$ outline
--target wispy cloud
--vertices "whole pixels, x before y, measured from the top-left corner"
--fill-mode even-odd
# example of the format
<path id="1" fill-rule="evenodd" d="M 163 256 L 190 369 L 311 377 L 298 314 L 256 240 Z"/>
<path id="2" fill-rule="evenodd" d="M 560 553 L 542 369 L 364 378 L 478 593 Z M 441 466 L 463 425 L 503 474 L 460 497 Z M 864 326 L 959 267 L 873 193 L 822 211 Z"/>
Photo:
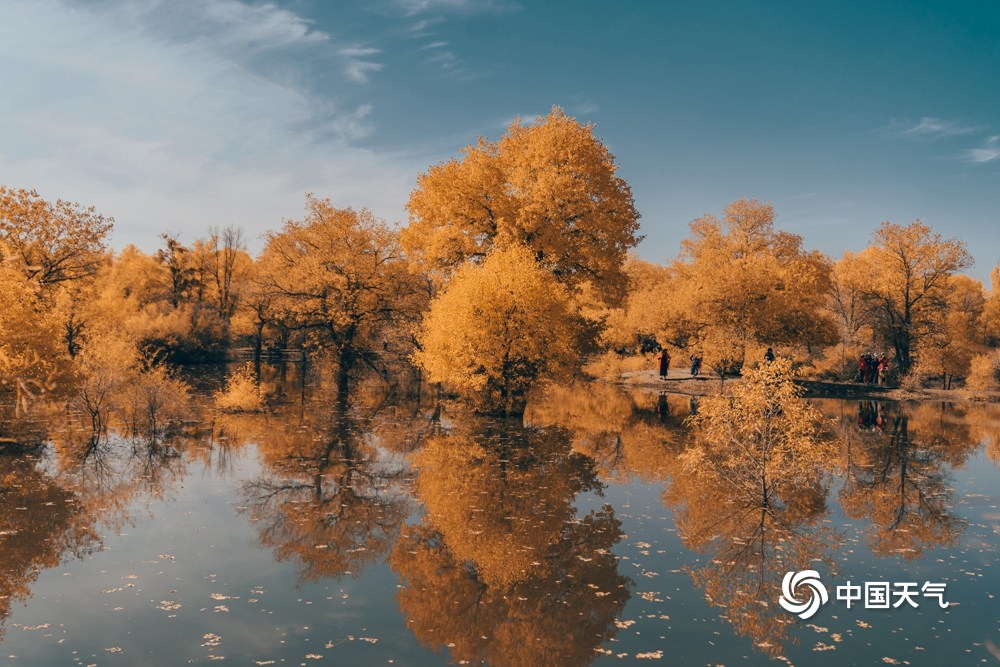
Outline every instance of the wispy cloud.
<path id="1" fill-rule="evenodd" d="M 458 59 L 454 52 L 448 49 L 448 43 L 443 41 L 436 41 L 419 47 L 419 51 L 423 52 L 425 56 L 422 62 L 424 65 L 440 67 L 444 72 L 452 74 L 458 72 Z"/>
<path id="2" fill-rule="evenodd" d="M 382 66 L 373 60 L 379 51 L 366 45 L 343 44 L 291 12 L 269 4 L 244 4 L 230 0 L 175 0 L 157 3 L 134 0 L 106 0 L 80 4 L 53 0 L 6 3 L 0 27 L 0 62 L 4 63 L 4 93 L 0 98 L 0 173 L 8 185 L 37 188 L 44 196 L 78 200 L 116 218 L 115 244 L 156 242 L 151 230 L 180 231 L 189 239 L 203 234 L 210 224 L 240 223 L 252 237 L 300 211 L 305 190 L 331 197 L 338 205 L 367 206 L 385 218 L 399 219 L 414 176 L 424 164 L 406 155 L 362 148 L 359 141 L 373 131 L 372 106 L 355 84 Z M 340 79 L 325 78 L 319 87 L 315 78 L 328 71 L 340 72 Z"/>
<path id="3" fill-rule="evenodd" d="M 988 163 L 1000 159 L 1000 135 L 992 135 L 986 139 L 981 147 L 966 150 L 962 156 L 965 161 L 973 163 Z"/>
<path id="4" fill-rule="evenodd" d="M 979 128 L 964 124 L 958 121 L 941 119 L 930 117 L 924 117 L 915 123 L 897 123 L 897 131 L 902 135 L 918 137 L 946 137 L 970 134 L 976 132 Z"/>
<path id="5" fill-rule="evenodd" d="M 274 47 L 279 47 L 294 44 L 305 44 L 330 41 L 330 36 L 324 32 L 312 29 L 310 22 L 289 11 L 269 3 L 255 6 L 245 4 L 236 0 L 217 0 L 202 4 L 206 18 L 214 20 L 220 25 L 227 28 L 225 35 L 228 39 L 247 45 L 256 44 Z"/>
<path id="6" fill-rule="evenodd" d="M 379 49 L 367 47 L 354 46 L 340 49 L 339 53 L 345 60 L 344 71 L 348 78 L 355 82 L 364 83 L 368 82 L 370 73 L 380 71 L 384 68 L 383 64 L 372 61 L 369 57 L 381 53 Z"/>
<path id="7" fill-rule="evenodd" d="M 400 30 L 400 34 L 405 38 L 412 39 L 422 39 L 432 37 L 434 33 L 433 29 L 437 26 L 445 22 L 443 18 L 438 17 L 432 19 L 422 18 L 407 25 Z"/>
<path id="8" fill-rule="evenodd" d="M 520 7 L 516 3 L 499 0 L 393 0 L 393 4 L 407 16 L 435 12 L 442 12 L 464 14 L 509 11 Z"/>

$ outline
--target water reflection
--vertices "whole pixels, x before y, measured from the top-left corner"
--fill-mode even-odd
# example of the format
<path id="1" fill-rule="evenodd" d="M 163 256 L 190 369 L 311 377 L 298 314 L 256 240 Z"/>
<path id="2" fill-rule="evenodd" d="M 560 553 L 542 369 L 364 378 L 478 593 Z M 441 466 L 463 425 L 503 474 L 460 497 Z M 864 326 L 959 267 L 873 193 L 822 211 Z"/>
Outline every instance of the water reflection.
<path id="1" fill-rule="evenodd" d="M 52 429 L 64 437 L 53 437 L 54 458 L 43 448 L 0 454 L 0 640 L 4 633 L 4 623 L 15 601 L 26 602 L 31 596 L 31 586 L 42 570 L 59 566 L 66 558 L 81 558 L 102 549 L 101 533 L 106 529 L 120 531 L 132 521 L 136 500 L 157 497 L 183 476 L 184 466 L 180 457 L 159 447 L 134 447 L 120 440 L 103 440 L 97 445 L 73 429 Z"/>
<path id="2" fill-rule="evenodd" d="M 410 475 L 404 461 L 392 453 L 409 450 L 436 421 L 436 412 L 424 409 L 419 402 L 391 404 L 385 395 L 359 395 L 352 405 L 338 400 L 322 387 L 299 405 L 291 405 L 275 412 L 258 442 L 265 473 L 242 486 L 243 504 L 240 511 L 253 522 L 262 545 L 272 549 L 278 561 L 293 561 L 299 565 L 301 579 L 306 581 L 350 575 L 357 577 L 365 567 L 381 560 L 397 540 L 402 524 L 412 509 L 406 486 Z M 230 437 L 237 431 L 229 426 Z"/>
<path id="3" fill-rule="evenodd" d="M 689 571 L 697 586 L 701 587 L 708 603 L 725 609 L 726 616 L 738 634 L 750 637 L 761 650 L 772 656 L 781 655 L 791 625 L 796 619 L 776 605 L 783 576 L 788 571 L 816 568 L 818 563 L 830 569 L 841 537 L 822 523 L 827 511 L 828 485 L 819 480 L 812 482 L 801 481 L 783 487 L 780 502 L 761 503 L 761 498 L 732 494 L 732 488 L 717 477 L 679 469 L 672 478 L 665 500 L 676 512 L 676 523 L 684 545 L 702 555 L 701 564 L 690 566 Z"/>
<path id="4" fill-rule="evenodd" d="M 830 487 L 828 474 L 836 447 L 834 435 L 825 431 L 820 413 L 798 398 L 800 391 L 784 373 L 769 366 L 747 374 L 743 383 L 731 387 L 725 395 L 706 397 L 699 413 L 690 420 L 693 431 L 682 454 L 674 460 L 664 501 L 675 510 L 676 525 L 684 545 L 704 556 L 687 570 L 710 604 L 725 609 L 725 615 L 738 635 L 748 636 L 763 652 L 775 657 L 783 652 L 794 618 L 776 604 L 785 572 L 815 568 L 830 570 L 840 537 L 821 521 L 826 515 Z"/>
<path id="5" fill-rule="evenodd" d="M 62 487 L 37 469 L 37 459 L 33 456 L 14 457 L 3 454 L 0 458 L 0 641 L 5 633 L 5 621 L 14 602 L 25 602 L 31 595 L 31 586 L 42 570 L 57 566 L 67 554 L 80 557 L 99 548 L 100 543 L 93 519 L 72 492 Z"/>
<path id="6" fill-rule="evenodd" d="M 941 405 L 925 404 L 905 408 L 897 404 L 868 402 L 860 402 L 857 429 L 850 428 L 841 420 L 841 427 L 846 437 L 842 454 L 843 482 L 839 495 L 840 505 L 849 517 L 868 521 L 867 536 L 870 549 L 878 556 L 898 555 L 908 559 L 918 558 L 928 548 L 954 545 L 967 524 L 953 513 L 953 487 L 948 470 L 964 465 L 966 458 L 977 445 L 967 422 L 950 419 Z"/>
<path id="7" fill-rule="evenodd" d="M 801 664 L 810 660 L 815 625 L 828 626 L 847 662 L 862 661 L 863 649 L 848 647 L 856 619 L 824 607 L 818 620 L 802 622 L 777 605 L 784 572 L 808 568 L 836 576 L 834 568 L 886 578 L 905 566 L 940 578 L 935 560 L 966 559 L 965 568 L 988 582 L 995 553 L 995 474 L 991 464 L 965 467 L 980 443 L 997 460 L 1000 412 L 991 404 L 903 404 L 869 401 L 811 401 L 833 423 L 832 448 L 804 466 L 773 466 L 764 485 L 753 457 L 735 456 L 732 444 L 691 457 L 699 444 L 689 431 L 690 396 L 636 393 L 605 385 L 558 386 L 528 407 L 524 424 L 475 417 L 423 398 L 394 395 L 382 385 L 360 388 L 348 403 L 336 403 L 321 377 L 303 386 L 297 376 L 285 383 L 264 368 L 272 399 L 266 414 L 220 414 L 198 401 L 172 435 L 124 437 L 115 425 L 95 440 L 89 427 L 62 427 L 65 411 L 44 425 L 46 446 L 8 448 L 0 457 L 0 636 L 9 652 L 30 655 L 46 646 L 42 633 L 6 633 L 3 627 L 36 626 L 74 614 L 77 627 L 106 629 L 116 622 L 94 598 L 105 587 L 119 586 L 123 553 L 144 568 L 149 550 L 128 551 L 106 533 L 149 534 L 148 520 L 177 524 L 168 544 L 189 558 L 173 560 L 169 587 L 179 623 L 202 630 L 205 571 L 221 572 L 216 590 L 233 593 L 229 619 L 247 636 L 265 636 L 272 624 L 217 563 L 243 562 L 272 580 L 265 601 L 288 624 L 316 627 L 308 647 L 336 643 L 337 659 L 355 664 L 365 657 L 353 648 L 409 664 L 457 663 L 575 665 L 618 662 L 607 650 L 637 658 L 644 650 L 669 648 L 681 663 L 702 662 L 697 627 L 713 642 L 719 620 L 746 639 L 710 647 L 712 662 L 736 663 L 783 654 Z M 992 601 L 976 601 L 958 578 L 947 580 L 962 606 L 944 612 L 934 646 L 954 648 L 962 631 L 982 643 L 980 616 Z M 81 567 L 106 578 L 74 579 L 81 606 L 68 610 L 73 597 L 53 595 L 66 580 L 40 573 L 102 549 L 102 536 L 114 550 Z M 894 619 L 904 631 L 869 635 L 872 646 L 915 638 L 927 613 Z M 228 658 L 301 661 L 304 654 L 275 640 L 272 654 L 232 648 Z M 635 584 L 618 569 L 620 564 L 657 579 L 665 600 L 632 592 Z M 240 521 L 202 499 L 222 488 L 234 489 L 225 506 L 239 506 Z M 362 647 L 337 642 L 363 628 L 382 641 Z M 224 526 L 239 539 L 226 540 L 186 527 Z M 255 544 L 258 548 L 223 554 L 205 544 Z M 868 548 L 841 550 L 840 532 Z M 311 597 L 337 601 L 309 608 L 295 601 Z M 710 400 L 704 397 L 697 413 L 711 414 Z M 882 654 L 900 657 L 899 645 Z M 152 504 L 175 496 L 179 503 Z"/>
<path id="8" fill-rule="evenodd" d="M 668 461 L 675 456 L 680 442 L 683 421 L 689 413 L 689 397 L 664 393 L 656 395 L 626 392 L 612 385 L 580 383 L 566 386 L 553 386 L 529 405 L 524 417 L 525 423 L 540 426 L 557 426 L 568 430 L 574 449 L 594 460 L 599 474 L 603 479 L 625 482 L 635 478 L 650 480 L 662 479 L 668 470 Z"/>
<path id="9" fill-rule="evenodd" d="M 572 451 L 566 432 L 560 429 L 533 429 L 510 423 L 487 423 L 462 427 L 430 438 L 417 460 L 420 471 L 415 491 L 428 510 L 420 524 L 406 528 L 389 561 L 403 583 L 396 596 L 408 626 L 423 645 L 440 651 L 447 647 L 451 662 L 508 665 L 586 665 L 596 657 L 595 649 L 616 634 L 616 620 L 629 597 L 630 580 L 617 572 L 617 559 L 610 550 L 622 537 L 621 524 L 609 504 L 578 517 L 572 502 L 582 492 L 601 492 L 592 460 Z"/>

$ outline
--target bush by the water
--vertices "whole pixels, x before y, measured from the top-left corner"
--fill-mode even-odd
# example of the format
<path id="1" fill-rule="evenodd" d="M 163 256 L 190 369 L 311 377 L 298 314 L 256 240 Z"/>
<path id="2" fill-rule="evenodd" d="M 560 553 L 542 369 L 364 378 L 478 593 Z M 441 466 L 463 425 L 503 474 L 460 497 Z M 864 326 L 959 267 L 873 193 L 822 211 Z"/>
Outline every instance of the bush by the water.
<path id="1" fill-rule="evenodd" d="M 994 351 L 990 353 L 975 355 L 971 361 L 969 374 L 966 380 L 966 386 L 971 389 L 982 390 L 995 390 L 1000 389 L 1000 353 Z"/>
<path id="2" fill-rule="evenodd" d="M 264 397 L 252 362 L 248 362 L 227 376 L 225 388 L 215 395 L 216 407 L 226 412 L 258 412 L 264 409 Z"/>

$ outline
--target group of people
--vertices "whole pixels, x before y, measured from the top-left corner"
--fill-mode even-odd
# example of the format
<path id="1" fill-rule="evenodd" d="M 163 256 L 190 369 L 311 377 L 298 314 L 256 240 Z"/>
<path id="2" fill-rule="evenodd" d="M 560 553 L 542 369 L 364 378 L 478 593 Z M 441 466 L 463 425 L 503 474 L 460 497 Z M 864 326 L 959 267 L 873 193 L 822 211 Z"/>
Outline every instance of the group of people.
<path id="1" fill-rule="evenodd" d="M 671 358 L 666 348 L 662 348 L 658 358 L 659 362 L 659 378 L 666 381 L 668 375 Z M 702 359 L 700 356 L 692 354 L 689 358 L 691 362 L 691 375 L 696 376 L 700 374 L 701 370 Z"/>
<path id="2" fill-rule="evenodd" d="M 883 384 L 887 375 L 889 366 L 888 360 L 884 352 L 877 355 L 870 352 L 864 352 L 859 359 L 859 369 L 857 382 L 870 385 L 879 384 Z"/>
<path id="3" fill-rule="evenodd" d="M 659 378 L 666 381 L 668 375 L 671 358 L 666 348 L 662 348 L 658 357 L 659 363 Z M 695 354 L 688 356 L 691 363 L 691 376 L 697 376 L 701 374 L 702 357 Z M 766 362 L 770 363 L 775 360 L 775 355 L 772 348 L 768 347 L 764 357 Z"/>
<path id="4" fill-rule="evenodd" d="M 857 381 L 862 384 L 875 385 L 884 384 L 889 368 L 889 364 L 886 354 L 882 352 L 877 355 L 871 352 L 864 352 L 859 359 L 859 369 Z M 659 378 L 665 381 L 668 376 L 671 358 L 668 350 L 664 347 L 660 352 L 658 359 L 659 363 Z M 701 370 L 702 358 L 695 354 L 689 356 L 691 363 L 691 376 L 698 376 Z M 764 357 L 766 362 L 771 363 L 776 359 L 772 348 L 768 347 Z"/>

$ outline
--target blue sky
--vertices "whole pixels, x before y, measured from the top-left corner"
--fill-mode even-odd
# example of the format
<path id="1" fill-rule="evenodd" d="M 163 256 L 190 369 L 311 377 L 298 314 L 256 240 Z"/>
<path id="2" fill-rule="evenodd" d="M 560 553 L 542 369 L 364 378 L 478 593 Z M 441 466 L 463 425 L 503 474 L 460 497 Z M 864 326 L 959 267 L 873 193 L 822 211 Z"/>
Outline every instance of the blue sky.
<path id="1" fill-rule="evenodd" d="M 977 262 L 971 273 L 986 280 L 1000 252 L 1000 2 L 756 2 L 413 0 L 247 2 L 239 0 L 0 0 L 0 183 L 90 205 L 117 219 L 113 245 L 155 249 L 160 232 L 180 233 L 182 242 L 202 236 L 210 225 L 241 224 L 258 250 L 260 233 L 303 215 L 304 192 L 311 191 L 341 206 L 367 207 L 390 221 L 405 222 L 404 204 L 419 172 L 456 154 L 480 135 L 497 139 L 514 117 L 533 118 L 557 104 L 581 121 L 596 123 L 596 133 L 614 153 L 642 216 L 642 258 L 664 262 L 676 256 L 690 220 L 744 196 L 773 202 L 780 226 L 833 257 L 864 247 L 878 222 L 923 220 L 945 236 L 964 239 Z"/>

